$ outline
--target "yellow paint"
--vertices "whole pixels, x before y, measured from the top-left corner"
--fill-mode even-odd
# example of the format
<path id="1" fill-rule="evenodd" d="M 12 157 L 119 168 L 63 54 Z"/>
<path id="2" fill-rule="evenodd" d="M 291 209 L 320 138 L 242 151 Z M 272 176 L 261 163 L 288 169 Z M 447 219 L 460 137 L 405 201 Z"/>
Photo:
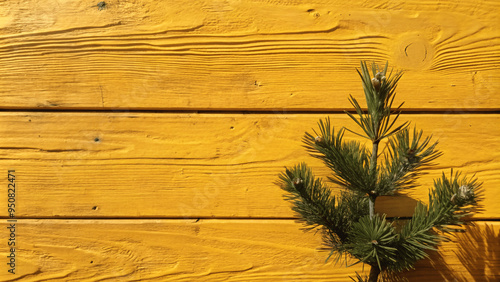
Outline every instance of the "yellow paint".
<path id="1" fill-rule="evenodd" d="M 444 1 L 423 0 L 397 1 L 332 0 L 150 1 L 107 1 L 106 9 L 99 10 L 96 2 L 78 1 L 29 0 L 0 2 L 0 108 L 9 110 L 0 113 L 0 170 L 16 169 L 18 232 L 18 253 L 19 271 L 16 277 L 7 275 L 6 265 L 0 258 L 0 280 L 7 281 L 25 275 L 22 281 L 102 281 L 232 281 L 345 281 L 362 267 L 346 268 L 323 263 L 327 253 L 315 251 L 321 245 L 320 236 L 302 233 L 290 217 L 294 215 L 274 183 L 284 167 L 306 160 L 319 176 L 326 177 L 329 172 L 319 161 L 311 159 L 300 145 L 303 133 L 327 115 L 316 111 L 341 111 L 352 108 L 347 99 L 349 93 L 360 99 L 363 95 L 358 75 L 354 71 L 360 60 L 373 60 L 406 71 L 399 84 L 396 104 L 405 101 L 404 110 L 412 114 L 402 116 L 439 140 L 443 154 L 436 167 L 421 179 L 422 188 L 409 193 L 410 202 L 377 201 L 389 215 L 406 215 L 413 199 L 425 200 L 433 179 L 451 167 L 476 175 L 484 184 L 484 212 L 472 219 L 486 220 L 443 246 L 441 256 L 434 256 L 434 265 L 424 260 L 415 271 L 403 275 L 411 281 L 492 281 L 500 279 L 499 231 L 500 163 L 500 71 L 499 2 L 494 0 Z M 344 115 L 330 114 L 335 126 L 355 126 Z M 0 257 L 7 258 L 6 244 L 0 244 Z M 0 206 L 7 202 L 7 193 L 0 193 Z M 0 228 L 0 241 L 8 236 L 6 228 Z M 162 110 L 162 112 L 114 112 L 136 110 Z M 7 209 L 1 208 L 0 216 L 7 217 Z M 45 109 L 76 111 L 49 112 Z"/>
<path id="2" fill-rule="evenodd" d="M 321 236 L 314 235 L 314 232 L 304 233 L 298 228 L 302 226 L 289 220 L 183 220 L 19 220 L 19 269 L 18 276 L 27 276 L 22 281 L 46 280 L 65 281 L 98 281 L 106 279 L 118 281 L 218 281 L 222 280 L 237 281 L 348 281 L 355 271 L 362 273 L 362 266 L 346 268 L 342 265 L 334 265 L 332 261 L 325 264 L 327 252 L 318 250 L 321 245 Z M 416 270 L 402 274 L 412 282 L 423 278 L 429 281 L 443 281 L 444 276 L 450 281 L 469 281 L 474 277 L 482 277 L 493 281 L 500 276 L 498 254 L 500 250 L 500 225 L 496 222 L 481 222 L 441 247 L 439 253 L 430 253 L 435 266 L 426 261 L 420 262 Z M 0 274 L 0 281 L 7 281 L 13 277 L 4 270 Z M 2 228 L 0 236 L 5 237 L 6 231 Z M 5 257 L 7 252 L 1 251 L 1 258 Z"/>
<path id="3" fill-rule="evenodd" d="M 358 75 L 354 71 L 360 60 L 388 61 L 392 67 L 407 71 L 399 86 L 399 101 L 406 101 L 406 109 L 471 109 L 498 110 L 500 105 L 498 69 L 500 45 L 498 15 L 500 11 L 497 1 L 430 1 L 393 1 L 383 4 L 373 1 L 255 1 L 129 1 L 109 3 L 107 9 L 101 10 L 88 2 L 34 0 L 15 3 L 3 2 L 0 9 L 10 21 L 5 22 L 0 34 L 0 88 L 3 94 L 2 108 L 88 108 L 121 109 L 250 110 L 261 109 L 318 110 L 345 109 L 351 107 L 347 99 L 348 93 L 361 98 L 362 90 Z"/>
<path id="4" fill-rule="evenodd" d="M 2 144 L 0 148 L 1 168 L 6 169 L 13 167 L 18 172 L 21 188 L 17 196 L 22 206 L 17 216 L 30 217 L 239 217 L 273 217 L 280 218 L 293 216 L 289 203 L 283 200 L 281 191 L 274 183 L 284 166 L 291 166 L 302 161 L 310 163 L 317 175 L 326 178 L 330 172 L 321 162 L 308 156 L 300 141 L 304 133 L 314 127 L 323 114 L 290 114 L 280 115 L 258 114 L 192 114 L 138 113 L 26 113 L 2 113 L 0 117 Z M 422 114 L 400 116 L 401 121 L 408 120 L 439 141 L 438 147 L 445 154 L 436 161 L 438 165 L 420 179 L 421 187 L 410 192 L 410 196 L 425 201 L 433 180 L 452 167 L 470 175 L 475 174 L 484 184 L 485 196 L 485 211 L 478 217 L 499 219 L 498 199 L 500 182 L 500 152 L 497 148 L 500 141 L 500 128 L 492 128 L 491 124 L 500 124 L 500 116 L 472 114 L 456 115 Z M 330 115 L 333 124 L 338 128 L 344 125 L 356 130 L 355 124 L 344 114 Z M 6 201 L 6 194 L 0 194 L 0 203 Z M 346 137 L 351 138 L 356 136 L 347 132 Z M 0 214 L 5 216 L 7 211 L 2 209 Z"/>

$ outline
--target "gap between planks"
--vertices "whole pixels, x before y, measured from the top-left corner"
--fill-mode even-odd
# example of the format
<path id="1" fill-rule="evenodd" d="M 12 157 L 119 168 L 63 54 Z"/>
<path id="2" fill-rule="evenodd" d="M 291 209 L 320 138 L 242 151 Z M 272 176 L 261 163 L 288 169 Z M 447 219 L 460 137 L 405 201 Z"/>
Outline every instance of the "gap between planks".
<path id="1" fill-rule="evenodd" d="M 206 222 L 211 221 L 215 222 L 218 221 L 296 221 L 300 223 L 299 218 L 293 217 L 118 217 L 116 216 L 108 217 L 39 217 L 17 217 L 13 219 L 5 217 L 0 217 L 0 220 L 17 220 L 25 222 L 42 220 L 45 221 L 159 221 L 192 221 L 197 222 L 202 221 Z M 496 218 L 478 217 L 477 218 L 465 219 L 464 221 L 468 223 L 481 222 L 500 222 L 500 217 Z M 411 219 L 411 217 L 387 217 L 387 219 L 392 220 L 392 219 L 407 220 Z"/>
<path id="2" fill-rule="evenodd" d="M 284 108 L 271 110 L 267 109 L 223 109 L 156 109 L 150 108 L 146 109 L 138 108 L 119 109 L 105 108 L 59 108 L 55 109 L 47 108 L 0 108 L 0 112 L 23 113 L 96 113 L 107 113 L 111 114 L 120 113 L 135 113 L 139 114 L 146 113 L 173 114 L 250 114 L 267 114 L 271 115 L 276 114 L 282 115 L 321 114 L 343 114 L 347 112 L 355 114 L 355 110 L 351 109 L 342 109 L 338 108 L 328 109 L 320 109 L 288 110 Z M 418 115 L 433 114 L 437 115 L 442 114 L 450 115 L 473 114 L 500 114 L 500 108 L 482 109 L 469 108 L 465 109 L 451 109 L 442 108 L 430 109 L 404 108 L 400 110 L 402 114 L 413 114 Z M 366 108 L 362 108 L 366 113 Z"/>

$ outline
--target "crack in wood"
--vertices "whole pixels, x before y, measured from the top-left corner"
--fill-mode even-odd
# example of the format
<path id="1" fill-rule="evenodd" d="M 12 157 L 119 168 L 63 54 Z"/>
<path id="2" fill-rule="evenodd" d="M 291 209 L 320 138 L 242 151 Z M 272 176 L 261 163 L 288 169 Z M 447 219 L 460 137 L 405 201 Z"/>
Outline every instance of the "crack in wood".
<path id="1" fill-rule="evenodd" d="M 103 85 L 99 85 L 100 89 L 101 99 L 102 104 L 102 108 L 106 107 L 104 105 L 103 91 L 102 86 Z"/>

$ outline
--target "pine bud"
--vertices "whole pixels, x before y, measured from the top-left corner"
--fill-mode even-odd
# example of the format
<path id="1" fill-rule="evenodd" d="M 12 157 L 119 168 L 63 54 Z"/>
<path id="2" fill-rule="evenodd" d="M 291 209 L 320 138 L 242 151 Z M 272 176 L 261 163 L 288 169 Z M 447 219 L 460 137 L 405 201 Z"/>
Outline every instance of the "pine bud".
<path id="1" fill-rule="evenodd" d="M 453 194 L 450 200 L 453 203 L 458 205 L 462 205 L 467 202 L 471 200 L 474 196 L 474 192 L 471 186 L 467 185 L 463 185 L 458 188 L 457 193 Z"/>
<path id="2" fill-rule="evenodd" d="M 374 88 L 378 91 L 380 88 L 382 82 L 385 82 L 386 78 L 383 74 L 382 72 L 377 72 L 375 76 L 371 81 Z"/>
<path id="3" fill-rule="evenodd" d="M 470 200 L 473 196 L 473 192 L 472 188 L 468 185 L 463 185 L 459 187 L 458 192 L 458 197 L 465 200 Z"/>
<path id="4" fill-rule="evenodd" d="M 315 143 L 319 144 L 317 143 L 321 143 L 325 140 L 320 136 L 316 136 L 315 139 Z"/>
<path id="5" fill-rule="evenodd" d="M 304 182 L 303 181 L 301 178 L 296 178 L 293 180 L 293 184 L 296 186 L 300 185 Z"/>
<path id="6" fill-rule="evenodd" d="M 409 150 L 408 150 L 405 157 L 404 156 L 404 161 L 408 164 L 413 164 L 417 162 L 418 162 L 419 158 L 416 154 L 415 150 L 411 149 Z"/>
<path id="7" fill-rule="evenodd" d="M 372 240 L 371 243 L 375 245 L 378 245 L 378 241 L 376 240 Z"/>
<path id="8" fill-rule="evenodd" d="M 380 80 L 376 79 L 378 78 L 374 78 L 371 80 L 373 87 L 377 90 L 381 89 L 380 88 L 380 84 L 381 86 Z"/>

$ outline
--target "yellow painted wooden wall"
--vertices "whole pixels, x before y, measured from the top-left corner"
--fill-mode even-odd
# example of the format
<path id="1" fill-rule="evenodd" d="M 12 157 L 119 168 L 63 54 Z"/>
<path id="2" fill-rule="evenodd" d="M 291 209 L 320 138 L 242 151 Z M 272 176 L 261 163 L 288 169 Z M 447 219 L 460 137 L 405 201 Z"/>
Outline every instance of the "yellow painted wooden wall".
<path id="1" fill-rule="evenodd" d="M 424 186 L 410 193 L 411 198 L 425 200 L 433 178 L 449 167 L 477 176 L 484 184 L 484 211 L 473 218 L 475 224 L 431 255 L 433 260 L 419 263 L 416 270 L 401 275 L 410 281 L 500 281 L 500 271 L 500 2 L 496 0 L 396 0 L 382 1 L 340 0 L 110 0 L 98 5 L 99 0 L 0 0 L 0 169 L 2 188 L 0 195 L 0 280 L 7 281 L 346 281 L 361 268 L 324 263 L 327 253 L 318 250 L 322 239 L 313 233 L 303 233 L 280 189 L 273 184 L 284 167 L 303 161 L 310 163 L 319 176 L 329 173 L 320 162 L 309 157 L 301 145 L 301 136 L 321 119 L 329 115 L 336 126 L 355 126 L 341 111 L 349 109 L 348 94 L 360 99 L 364 96 L 356 69 L 361 59 L 389 64 L 406 72 L 399 83 L 397 101 L 405 101 L 403 118 L 440 140 L 439 148 L 445 153 L 435 168 L 419 182 Z M 9 273 L 9 254 L 8 170 L 15 170 L 15 238 L 16 274 Z M 385 211 L 396 214 L 406 207 L 388 204 Z"/>

